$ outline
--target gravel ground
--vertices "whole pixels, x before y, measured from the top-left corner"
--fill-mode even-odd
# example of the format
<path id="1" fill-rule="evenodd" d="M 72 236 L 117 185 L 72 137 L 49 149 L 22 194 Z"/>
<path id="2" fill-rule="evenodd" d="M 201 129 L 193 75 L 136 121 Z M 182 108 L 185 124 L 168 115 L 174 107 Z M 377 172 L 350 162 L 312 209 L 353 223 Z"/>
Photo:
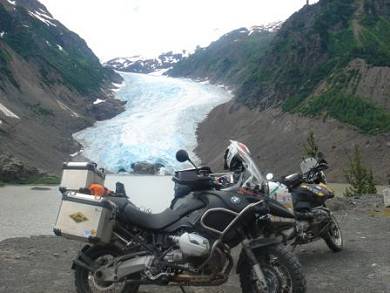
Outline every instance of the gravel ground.
<path id="1" fill-rule="evenodd" d="M 355 200 L 336 199 L 332 204 L 343 230 L 345 239 L 345 250 L 336 254 L 329 251 L 324 242 L 321 241 L 297 248 L 296 252 L 304 268 L 308 285 L 308 292 L 336 292 L 356 293 L 371 292 L 390 292 L 390 223 L 389 210 L 385 210 L 380 206 L 380 197 L 367 197 L 363 199 Z M 70 266 L 73 258 L 81 247 L 81 244 L 60 238 L 48 236 L 8 239 L 0 242 L 0 292 L 26 292 L 30 293 L 39 292 L 74 292 L 72 272 Z M 190 292 L 203 293 L 236 293 L 240 292 L 237 276 L 233 275 L 229 282 L 223 286 L 211 289 L 199 288 L 187 290 Z M 140 291 L 144 293 L 164 292 L 172 293 L 181 291 L 177 288 L 157 288 L 145 287 Z"/>

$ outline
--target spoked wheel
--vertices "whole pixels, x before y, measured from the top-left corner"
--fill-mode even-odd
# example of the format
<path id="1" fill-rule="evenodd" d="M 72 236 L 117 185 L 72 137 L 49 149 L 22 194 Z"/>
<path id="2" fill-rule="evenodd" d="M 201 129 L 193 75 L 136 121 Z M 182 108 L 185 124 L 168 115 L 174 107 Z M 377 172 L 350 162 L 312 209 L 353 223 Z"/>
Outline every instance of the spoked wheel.
<path id="1" fill-rule="evenodd" d="M 75 283 L 76 289 L 78 293 L 137 293 L 139 286 L 125 284 L 125 282 L 104 282 L 99 279 L 94 273 L 87 270 L 87 269 L 76 266 L 75 271 Z M 97 264 L 102 266 L 106 264 L 111 261 L 114 257 L 119 256 L 119 253 L 111 249 L 100 247 L 93 247 L 86 252 L 86 255 Z"/>
<path id="2" fill-rule="evenodd" d="M 240 280 L 243 293 L 301 293 L 305 292 L 306 285 L 301 265 L 296 257 L 284 247 L 280 246 L 267 247 L 261 250 L 261 254 L 256 255 L 267 283 L 267 291 L 263 289 L 264 287 L 258 279 L 252 267 L 250 266 L 249 261 L 245 261 L 240 272 Z"/>
<path id="3" fill-rule="evenodd" d="M 343 248 L 343 239 L 341 230 L 339 225 L 334 215 L 330 215 L 330 223 L 329 228 L 325 235 L 323 237 L 324 240 L 328 246 L 332 251 L 337 252 L 341 251 Z"/>

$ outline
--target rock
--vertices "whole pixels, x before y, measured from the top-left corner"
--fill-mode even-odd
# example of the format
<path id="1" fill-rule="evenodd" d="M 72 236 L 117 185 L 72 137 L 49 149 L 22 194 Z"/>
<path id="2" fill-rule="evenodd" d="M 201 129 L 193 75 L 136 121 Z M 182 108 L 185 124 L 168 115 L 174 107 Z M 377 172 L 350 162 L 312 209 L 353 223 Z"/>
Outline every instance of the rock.
<path id="1" fill-rule="evenodd" d="M 87 112 L 91 115 L 97 120 L 103 120 L 110 119 L 114 117 L 120 113 L 124 111 L 124 106 L 126 102 L 115 99 L 107 99 L 100 103 L 91 105 L 87 108 Z"/>
<path id="2" fill-rule="evenodd" d="M 13 156 L 9 154 L 2 154 L 0 157 L 0 181 L 12 183 L 15 183 L 27 181 L 28 179 L 44 175 L 39 169 L 32 167 L 28 166 L 18 159 Z"/>
<path id="3" fill-rule="evenodd" d="M 384 189 L 383 192 L 383 196 L 384 206 L 386 207 L 390 207 L 390 188 L 386 188 L 388 189 Z"/>
<path id="4" fill-rule="evenodd" d="M 146 175 L 144 174 L 150 175 L 154 175 L 158 174 L 159 170 L 163 167 L 165 167 L 162 164 L 158 163 L 151 163 L 143 161 L 144 162 L 137 162 L 132 164 L 131 167 L 132 168 L 134 173 L 137 174 L 141 174 Z"/>

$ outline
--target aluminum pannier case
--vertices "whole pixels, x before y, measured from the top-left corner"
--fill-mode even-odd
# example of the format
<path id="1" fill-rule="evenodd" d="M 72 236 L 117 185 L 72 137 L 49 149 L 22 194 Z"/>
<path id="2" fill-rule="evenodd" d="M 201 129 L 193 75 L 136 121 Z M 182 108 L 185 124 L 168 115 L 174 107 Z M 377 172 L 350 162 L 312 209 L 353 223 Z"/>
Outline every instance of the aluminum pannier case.
<path id="1" fill-rule="evenodd" d="M 63 164 L 63 172 L 60 187 L 65 190 L 70 190 L 77 191 L 84 188 L 88 188 L 92 184 L 99 184 L 104 185 L 105 176 L 104 169 L 97 169 L 97 164 L 90 162 L 67 162 Z"/>
<path id="2" fill-rule="evenodd" d="M 54 229 L 54 233 L 58 236 L 64 236 L 65 238 L 82 241 L 93 242 L 93 243 L 100 242 L 109 243 L 111 239 L 113 229 L 115 221 L 115 212 L 107 200 L 99 197 L 95 197 L 90 195 L 72 192 L 66 192 L 63 196 L 56 223 Z"/>

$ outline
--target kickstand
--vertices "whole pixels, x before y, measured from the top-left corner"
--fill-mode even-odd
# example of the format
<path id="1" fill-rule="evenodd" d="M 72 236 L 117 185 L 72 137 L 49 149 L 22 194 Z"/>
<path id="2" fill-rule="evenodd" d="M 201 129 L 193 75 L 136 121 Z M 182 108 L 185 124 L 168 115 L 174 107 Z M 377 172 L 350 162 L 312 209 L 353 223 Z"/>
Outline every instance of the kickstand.
<path id="1" fill-rule="evenodd" d="M 186 291 L 183 286 L 180 286 L 180 288 L 182 292 L 182 293 L 186 293 Z"/>

